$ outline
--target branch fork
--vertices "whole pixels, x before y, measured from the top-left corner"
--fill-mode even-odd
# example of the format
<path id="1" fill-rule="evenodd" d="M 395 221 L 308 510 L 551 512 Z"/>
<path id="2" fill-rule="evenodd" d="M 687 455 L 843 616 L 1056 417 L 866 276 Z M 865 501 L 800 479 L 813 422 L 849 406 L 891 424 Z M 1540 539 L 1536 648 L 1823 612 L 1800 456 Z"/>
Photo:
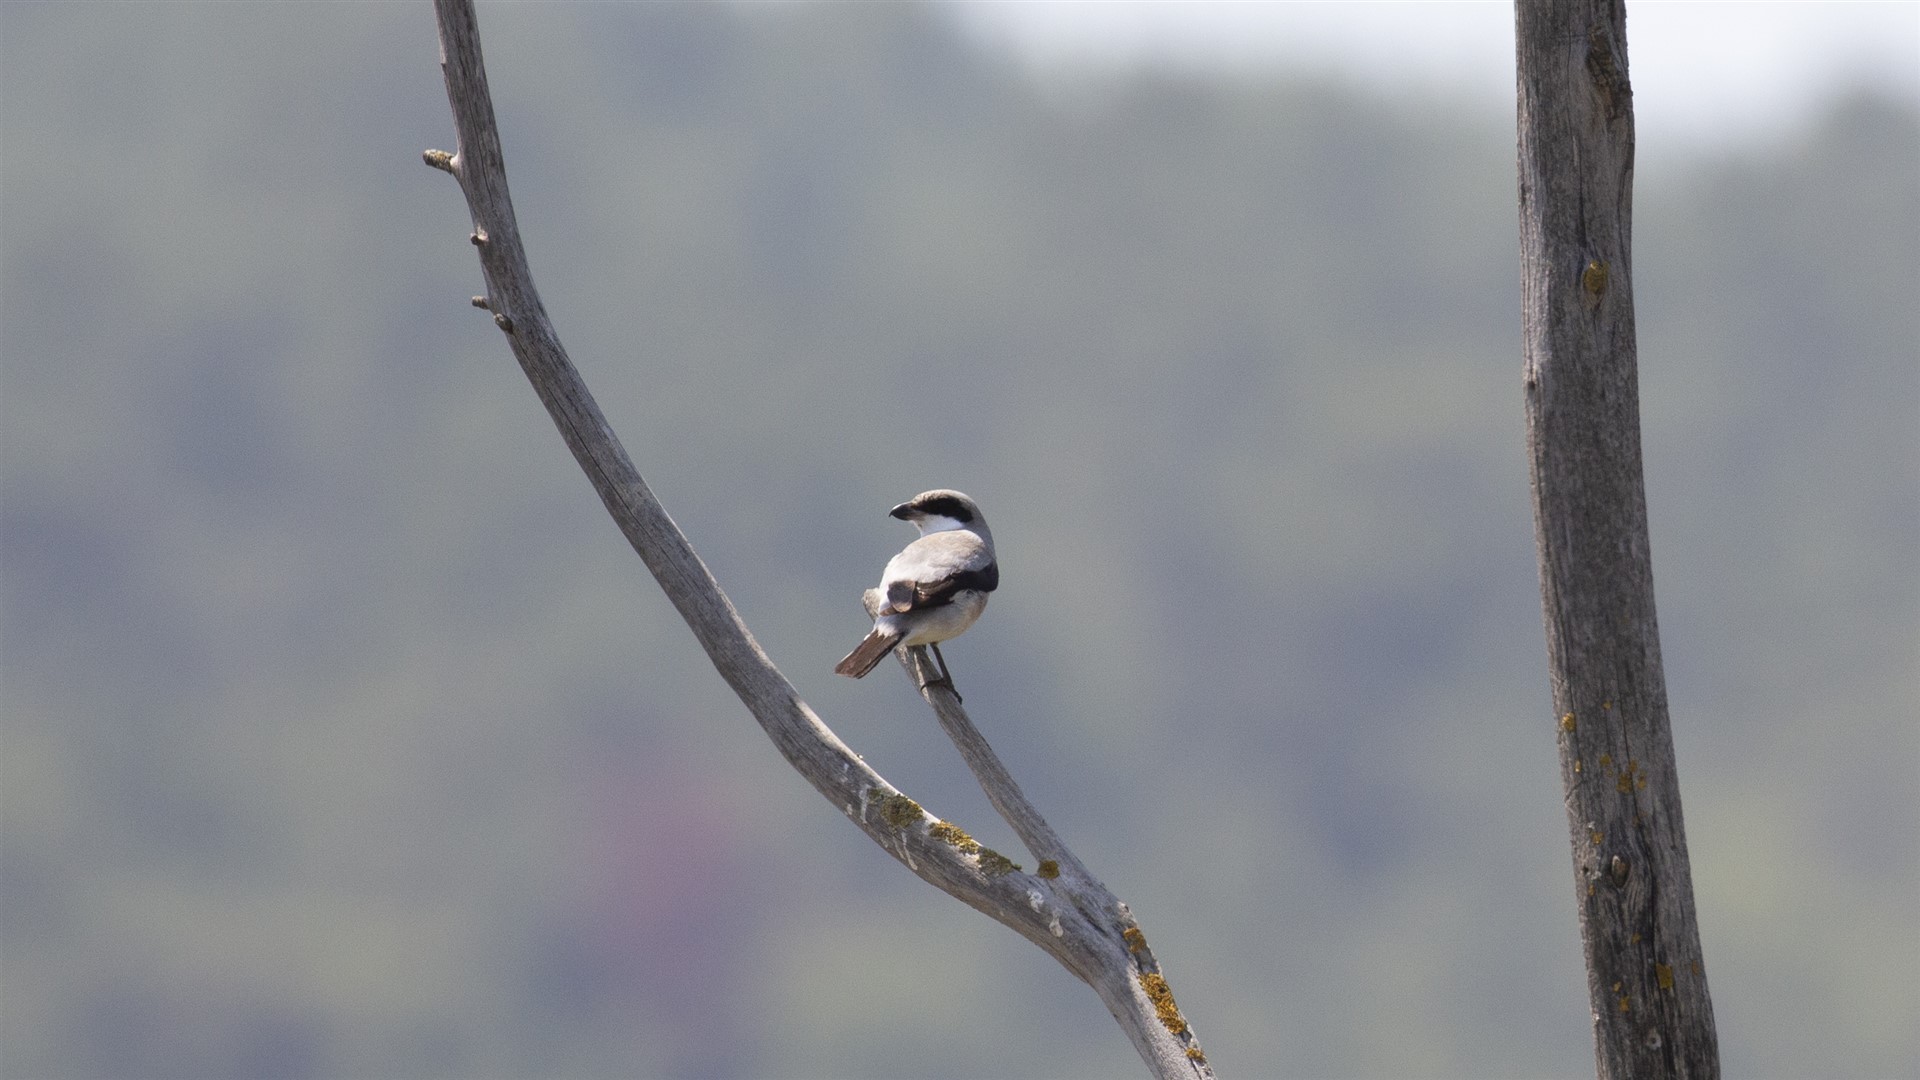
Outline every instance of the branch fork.
<path id="1" fill-rule="evenodd" d="M 528 379 L 613 519 L 673 603 L 716 668 L 789 763 L 867 836 L 924 880 L 1026 937 L 1095 989 L 1156 1077 L 1207 1079 L 1214 1075 L 1131 911 L 1091 874 L 1030 803 L 960 705 L 950 684 L 924 685 L 921 650 L 899 650 L 901 660 L 993 804 L 1038 862 L 1032 873 L 976 841 L 961 828 L 930 813 L 876 772 L 820 719 L 767 657 L 694 549 L 647 487 L 566 354 L 536 292 L 514 217 L 471 0 L 435 0 L 443 71 L 458 136 L 457 151 L 427 150 L 424 162 L 458 179 L 474 221 L 472 235 L 488 289 L 472 305 L 492 313 Z"/>

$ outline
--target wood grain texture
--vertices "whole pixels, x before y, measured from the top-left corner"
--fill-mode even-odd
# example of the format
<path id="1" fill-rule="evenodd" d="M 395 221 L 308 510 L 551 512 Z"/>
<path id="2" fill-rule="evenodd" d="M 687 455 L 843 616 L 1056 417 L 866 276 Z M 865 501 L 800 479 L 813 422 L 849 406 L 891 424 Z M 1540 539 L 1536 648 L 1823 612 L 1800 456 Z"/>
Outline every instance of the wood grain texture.
<path id="1" fill-rule="evenodd" d="M 613 519 L 673 603 L 716 668 L 789 763 L 867 836 L 925 881 L 1020 933 L 1093 987 L 1157 1078 L 1207 1078 L 1213 1075 L 1129 909 L 1083 867 L 1027 801 L 946 686 L 922 690 L 992 801 L 1040 862 L 1030 872 L 980 845 L 953 823 L 939 820 L 894 787 L 849 749 L 804 702 L 755 641 L 728 598 L 638 473 L 569 359 L 538 297 L 518 233 L 484 68 L 476 19 L 471 0 L 436 0 L 443 69 L 459 141 L 457 152 L 426 151 L 425 161 L 457 178 L 468 203 L 487 293 L 473 304 L 491 312 L 529 381 Z M 918 651 L 902 658 L 921 663 Z"/>
<path id="2" fill-rule="evenodd" d="M 1527 433 L 1555 724 L 1574 859 L 1576 895 L 1595 1028 L 1597 1071 L 1601 1078 L 1716 1077 L 1719 1071 L 1714 1023 L 1698 932 L 1659 644 L 1641 460 L 1630 237 L 1634 139 L 1623 0 L 1520 0 L 1516 8 L 1520 218 Z"/>

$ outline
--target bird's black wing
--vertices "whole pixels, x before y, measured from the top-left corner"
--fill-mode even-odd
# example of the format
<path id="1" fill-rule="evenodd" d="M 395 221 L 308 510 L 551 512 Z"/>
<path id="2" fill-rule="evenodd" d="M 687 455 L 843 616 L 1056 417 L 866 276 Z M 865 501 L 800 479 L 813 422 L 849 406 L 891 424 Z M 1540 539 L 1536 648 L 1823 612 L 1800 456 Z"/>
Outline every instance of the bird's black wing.
<path id="1" fill-rule="evenodd" d="M 917 539 L 889 563 L 883 583 L 888 607 L 898 613 L 950 603 L 955 593 L 965 590 L 992 591 L 998 587 L 999 572 L 991 552 L 978 535 L 962 530 L 936 533 Z"/>
<path id="2" fill-rule="evenodd" d="M 996 563 L 990 563 L 983 568 L 960 571 L 936 582 L 923 582 L 914 591 L 914 608 L 931 607 L 951 602 L 954 593 L 965 590 L 991 592 L 997 588 L 999 575 Z"/>

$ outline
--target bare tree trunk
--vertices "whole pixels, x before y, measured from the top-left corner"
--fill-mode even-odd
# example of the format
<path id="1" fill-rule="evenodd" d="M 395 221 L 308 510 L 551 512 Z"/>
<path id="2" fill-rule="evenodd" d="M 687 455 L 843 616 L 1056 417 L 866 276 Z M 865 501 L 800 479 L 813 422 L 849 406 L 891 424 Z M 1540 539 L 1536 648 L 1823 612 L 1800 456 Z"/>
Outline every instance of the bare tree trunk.
<path id="1" fill-rule="evenodd" d="M 426 162 L 457 177 L 468 202 L 488 293 L 473 304 L 490 311 L 560 433 L 607 508 L 721 674 L 792 766 L 877 844 L 923 879 L 1023 935 L 1093 987 L 1157 1078 L 1210 1078 L 1213 1074 L 1132 914 L 1077 859 L 1029 803 L 945 685 L 922 690 L 993 803 L 1039 862 L 1031 874 L 925 810 L 874 771 L 823 723 L 761 650 L 697 554 L 640 477 L 562 347 L 534 288 L 512 209 L 471 0 L 436 0 L 443 69 L 459 139 L 457 152 L 426 151 Z M 915 650 L 902 661 L 918 666 L 926 657 Z"/>
<path id="2" fill-rule="evenodd" d="M 1516 7 L 1520 210 L 1528 441 L 1552 691 L 1600 1078 L 1718 1077 L 1717 1043 L 1696 920 L 1656 621 L 1641 462 L 1630 244 L 1634 132 L 1626 49 L 1624 0 L 1520 0 Z"/>

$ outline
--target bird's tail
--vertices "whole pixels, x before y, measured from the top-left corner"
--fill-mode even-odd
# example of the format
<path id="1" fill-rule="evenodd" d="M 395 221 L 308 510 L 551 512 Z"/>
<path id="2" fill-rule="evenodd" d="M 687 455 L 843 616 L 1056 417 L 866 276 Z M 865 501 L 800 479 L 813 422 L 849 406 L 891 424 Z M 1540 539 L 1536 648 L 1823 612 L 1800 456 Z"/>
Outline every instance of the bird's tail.
<path id="1" fill-rule="evenodd" d="M 834 670 L 838 674 L 856 678 L 863 678 L 898 645 L 902 637 L 900 633 L 876 628 L 851 652 L 837 664 Z"/>

